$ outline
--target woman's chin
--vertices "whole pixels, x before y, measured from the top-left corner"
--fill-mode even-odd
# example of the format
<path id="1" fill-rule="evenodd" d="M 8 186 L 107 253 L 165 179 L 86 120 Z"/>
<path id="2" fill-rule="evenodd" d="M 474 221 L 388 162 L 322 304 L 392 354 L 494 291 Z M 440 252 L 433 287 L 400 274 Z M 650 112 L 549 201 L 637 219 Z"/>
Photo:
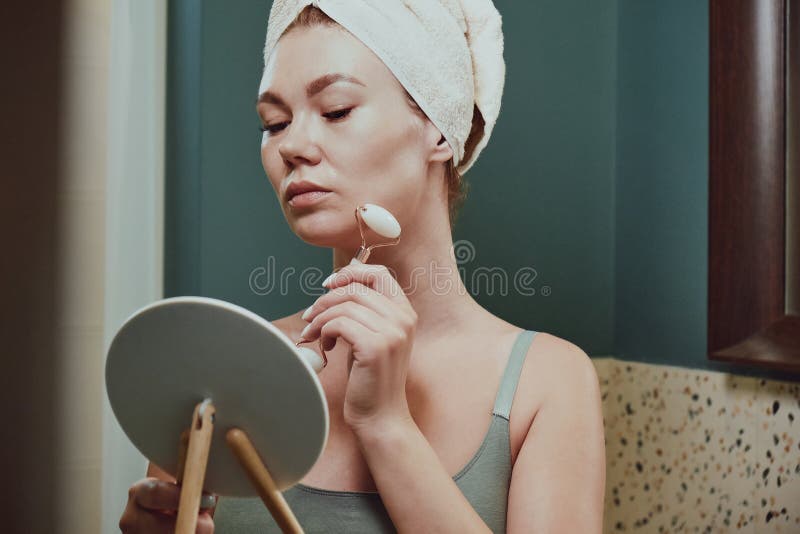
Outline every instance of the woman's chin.
<path id="1" fill-rule="evenodd" d="M 322 247 L 334 248 L 346 246 L 360 247 L 360 235 L 354 219 L 330 212 L 326 213 L 321 211 L 316 213 L 307 213 L 294 217 L 290 222 L 291 229 L 300 239 L 311 245 Z"/>

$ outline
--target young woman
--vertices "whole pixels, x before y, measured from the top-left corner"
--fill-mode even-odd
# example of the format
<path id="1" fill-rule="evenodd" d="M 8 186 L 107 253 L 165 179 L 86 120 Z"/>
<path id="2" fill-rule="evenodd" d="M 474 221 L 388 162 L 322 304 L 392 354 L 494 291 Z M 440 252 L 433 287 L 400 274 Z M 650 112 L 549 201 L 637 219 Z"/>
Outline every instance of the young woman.
<path id="1" fill-rule="evenodd" d="M 349 20 L 340 3 L 320 1 L 299 11 L 267 47 L 266 67 L 256 108 L 264 126 L 261 161 L 291 229 L 307 243 L 332 248 L 335 274 L 328 289 L 310 308 L 273 322 L 292 339 L 323 340 L 329 363 L 319 376 L 330 408 L 330 435 L 323 454 L 302 482 L 283 493 L 306 532 L 601 532 L 605 478 L 604 432 L 598 381 L 591 359 L 576 345 L 546 333 L 525 330 L 494 316 L 479 305 L 464 288 L 453 253 L 452 221 L 464 192 L 461 176 L 485 143 L 496 114 L 481 112 L 477 89 L 466 130 L 451 131 L 445 114 L 437 116 L 438 127 L 422 109 L 441 110 L 436 95 L 447 94 L 448 77 L 429 78 L 431 92 L 421 88 L 401 65 L 387 66 L 381 31 L 363 34 L 355 21 L 345 27 L 323 12 L 327 3 L 338 20 Z M 172 478 L 151 465 L 147 478 L 133 485 L 121 524 L 123 532 L 169 532 L 175 517 L 163 511 L 175 508 L 179 490 Z M 232 532 L 279 532 L 260 499 L 220 499 L 215 509 L 202 512 L 198 532 Z M 361 243 L 353 209 L 367 201 L 389 209 L 402 225 L 400 244 L 374 249 L 368 264 L 348 264 Z M 394 5 L 384 13 L 390 19 L 398 9 L 411 10 L 418 18 L 397 18 L 397 25 L 414 24 L 425 8 L 438 17 L 453 14 L 453 2 L 441 0 L 393 1 L 349 0 L 363 9 Z M 470 2 L 500 19 L 489 0 L 461 1 L 459 11 L 478 34 Z M 466 39 L 474 70 L 467 79 L 478 86 L 481 48 L 471 45 L 468 25 Z M 299 3 L 274 1 L 270 26 Z M 298 185 L 318 192 L 294 196 Z M 447 49 L 446 36 L 433 39 Z"/>

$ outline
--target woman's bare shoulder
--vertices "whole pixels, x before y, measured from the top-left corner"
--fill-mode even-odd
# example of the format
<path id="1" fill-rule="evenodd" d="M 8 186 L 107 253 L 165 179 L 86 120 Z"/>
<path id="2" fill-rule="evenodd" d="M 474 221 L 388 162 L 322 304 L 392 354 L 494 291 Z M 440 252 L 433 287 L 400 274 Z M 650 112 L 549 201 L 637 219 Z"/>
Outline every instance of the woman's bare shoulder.
<path id="1" fill-rule="evenodd" d="M 542 400 L 552 397 L 551 393 L 561 392 L 575 388 L 584 387 L 589 383 L 597 381 L 597 372 L 591 358 L 575 343 L 546 332 L 538 332 L 526 356 L 531 360 L 532 365 L 525 366 L 534 369 L 533 375 L 530 379 L 535 382 L 531 386 L 545 393 Z"/>
<path id="2" fill-rule="evenodd" d="M 541 402 L 545 402 L 548 398 L 553 398 L 566 391 L 572 391 L 589 387 L 593 388 L 598 382 L 595 366 L 591 358 L 577 345 L 567 340 L 546 332 L 538 332 L 528 351 L 522 379 L 525 388 L 529 391 L 540 392 L 539 398 Z"/>
<path id="3" fill-rule="evenodd" d="M 591 358 L 577 345 L 567 340 L 546 332 L 538 332 L 528 352 L 528 357 L 533 357 L 549 367 L 563 365 L 584 365 L 591 362 Z"/>

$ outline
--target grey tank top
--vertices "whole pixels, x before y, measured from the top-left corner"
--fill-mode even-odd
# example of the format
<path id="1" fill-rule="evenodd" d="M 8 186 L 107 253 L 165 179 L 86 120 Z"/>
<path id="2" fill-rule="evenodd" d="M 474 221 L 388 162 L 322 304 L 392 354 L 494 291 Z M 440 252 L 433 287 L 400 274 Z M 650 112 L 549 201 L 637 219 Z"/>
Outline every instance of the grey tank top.
<path id="1" fill-rule="evenodd" d="M 482 443 L 475 455 L 453 478 L 457 485 L 479 515 L 495 534 L 505 532 L 508 491 L 511 479 L 511 460 L 509 416 L 521 369 L 528 349 L 536 332 L 524 329 L 517 337 L 508 360 L 495 401 L 491 423 Z M 284 497 L 306 533 L 374 533 L 397 532 L 377 492 L 333 491 L 308 486 L 298 483 L 283 492 Z M 214 517 L 216 534 L 277 533 L 281 532 L 271 515 L 259 498 L 222 498 L 218 502 Z"/>

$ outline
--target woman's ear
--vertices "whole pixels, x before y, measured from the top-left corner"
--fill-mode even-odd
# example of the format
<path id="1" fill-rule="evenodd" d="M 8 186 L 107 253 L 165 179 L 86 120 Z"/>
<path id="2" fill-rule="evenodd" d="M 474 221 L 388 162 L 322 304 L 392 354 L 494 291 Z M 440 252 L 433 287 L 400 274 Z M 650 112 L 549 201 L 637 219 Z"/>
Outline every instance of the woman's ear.
<path id="1" fill-rule="evenodd" d="M 453 158 L 453 150 L 443 135 L 433 124 L 430 120 L 426 120 L 426 126 L 425 139 L 431 151 L 430 156 L 430 161 L 435 162 L 445 162 Z"/>

